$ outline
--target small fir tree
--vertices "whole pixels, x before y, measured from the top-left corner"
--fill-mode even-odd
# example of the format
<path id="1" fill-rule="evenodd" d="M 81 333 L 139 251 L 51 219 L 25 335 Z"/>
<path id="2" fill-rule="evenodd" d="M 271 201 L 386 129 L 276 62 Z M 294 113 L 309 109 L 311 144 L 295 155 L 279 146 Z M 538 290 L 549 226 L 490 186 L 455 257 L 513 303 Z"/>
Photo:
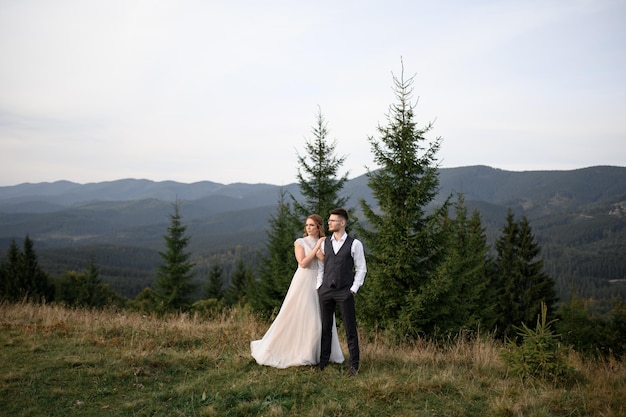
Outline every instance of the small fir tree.
<path id="1" fill-rule="evenodd" d="M 24 275 L 22 280 L 27 290 L 28 297 L 32 300 L 37 302 L 44 301 L 52 301 L 53 295 L 53 287 L 49 281 L 48 275 L 39 267 L 37 254 L 34 249 L 34 243 L 27 234 L 23 243 L 22 270 Z"/>
<path id="2" fill-rule="evenodd" d="M 559 335 L 554 333 L 551 326 L 555 321 L 548 321 L 547 307 L 544 303 L 540 303 L 540 313 L 537 318 L 535 329 L 532 329 L 524 323 L 519 326 L 513 326 L 519 339 L 507 340 L 507 349 L 501 352 L 501 356 L 510 372 L 523 378 L 536 378 L 558 382 L 572 375 L 573 368 L 567 359 L 568 349 L 561 345 Z"/>
<path id="3" fill-rule="evenodd" d="M 21 253 L 20 249 L 14 238 L 12 239 L 6 254 L 6 262 L 3 262 L 0 266 L 0 287 L 2 300 L 11 301 L 11 302 L 20 300 L 22 296 L 22 292 L 20 289 L 19 279 L 20 275 L 19 269 Z"/>
<path id="4" fill-rule="evenodd" d="M 89 262 L 85 276 L 86 276 L 83 300 L 85 305 L 93 307 L 103 307 L 107 302 L 107 292 L 108 287 L 103 286 L 100 277 L 100 271 L 93 257 L 92 257 Z"/>
<path id="5" fill-rule="evenodd" d="M 50 284 L 48 276 L 40 267 L 38 263 L 38 258 L 34 248 L 34 243 L 27 234 L 23 242 L 23 249 L 22 251 L 14 240 L 12 240 L 7 254 L 7 262 L 0 267 L 1 293 L 2 298 L 9 301 L 17 301 L 28 300 L 37 302 L 48 301 L 52 301 L 54 297 L 54 287 Z"/>
<path id="6" fill-rule="evenodd" d="M 175 211 L 170 216 L 170 224 L 167 229 L 168 234 L 164 236 L 166 251 L 159 253 L 164 263 L 158 266 L 155 287 L 155 292 L 159 301 L 158 310 L 165 311 L 187 310 L 191 304 L 190 296 L 195 287 L 191 282 L 193 275 L 192 271 L 195 265 L 190 259 L 191 254 L 185 251 L 191 238 L 185 235 L 187 227 L 181 223 L 180 203 L 178 199 L 173 205 Z"/>
<path id="7" fill-rule="evenodd" d="M 224 297 L 224 281 L 223 277 L 224 273 L 222 266 L 216 263 L 211 267 L 208 277 L 208 283 L 204 295 L 204 299 L 211 299 L 222 300 Z"/>
<path id="8" fill-rule="evenodd" d="M 156 311 L 156 308 L 159 303 L 159 299 L 156 292 L 152 288 L 146 287 L 132 300 L 129 302 L 128 306 L 131 310 L 138 311 L 145 313 L 151 313 Z"/>
<path id="9" fill-rule="evenodd" d="M 248 302 L 248 295 L 251 291 L 250 290 L 253 280 L 253 275 L 251 269 L 247 267 L 247 266 L 243 259 L 238 259 L 235 270 L 231 275 L 230 284 L 226 290 L 225 295 L 228 305 L 233 305 L 238 304 L 243 305 Z"/>
<path id="10" fill-rule="evenodd" d="M 611 316 L 610 327 L 608 332 L 609 340 L 608 347 L 609 345 L 609 353 L 619 360 L 623 360 L 626 355 L 626 300 L 618 301 L 611 312 Z"/>
<path id="11" fill-rule="evenodd" d="M 575 294 L 572 295 L 571 301 L 560 303 L 557 313 L 558 319 L 555 325 L 556 329 L 562 336 L 562 341 L 566 346 L 570 346 L 578 352 L 586 356 L 592 356 L 597 353 L 598 341 L 598 329 L 603 326 L 597 319 L 592 318 L 587 309 L 586 301 Z"/>
<path id="12" fill-rule="evenodd" d="M 106 284 L 102 284 L 97 276 L 97 269 L 94 264 L 91 264 L 87 272 L 68 271 L 55 282 L 55 301 L 62 303 L 68 306 L 79 307 L 102 308 L 106 306 L 123 305 L 122 299 Z"/>

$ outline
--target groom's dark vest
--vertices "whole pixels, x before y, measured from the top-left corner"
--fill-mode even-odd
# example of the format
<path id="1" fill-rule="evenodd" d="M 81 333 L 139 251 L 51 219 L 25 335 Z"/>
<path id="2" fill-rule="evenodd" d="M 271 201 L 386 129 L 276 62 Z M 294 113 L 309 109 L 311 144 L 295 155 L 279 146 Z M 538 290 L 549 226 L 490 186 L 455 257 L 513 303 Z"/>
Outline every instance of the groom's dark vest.
<path id="1" fill-rule="evenodd" d="M 348 235 L 340 250 L 335 254 L 333 249 L 332 240 L 332 236 L 327 237 L 324 243 L 324 252 L 325 256 L 324 269 L 324 275 L 323 284 L 329 287 L 340 289 L 344 288 L 353 284 L 354 277 L 353 273 L 354 263 L 351 253 L 351 247 L 354 239 Z"/>

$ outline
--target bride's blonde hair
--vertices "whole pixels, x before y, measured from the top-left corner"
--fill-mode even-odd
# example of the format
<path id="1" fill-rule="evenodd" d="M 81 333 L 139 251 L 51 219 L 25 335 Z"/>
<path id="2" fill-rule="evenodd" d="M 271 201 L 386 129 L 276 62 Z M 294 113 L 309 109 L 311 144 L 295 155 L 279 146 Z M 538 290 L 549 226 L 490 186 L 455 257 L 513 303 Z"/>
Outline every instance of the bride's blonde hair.
<path id="1" fill-rule="evenodd" d="M 318 229 L 319 235 L 319 237 L 325 237 L 325 231 L 323 225 L 323 220 L 321 216 L 317 214 L 310 214 L 305 221 L 305 223 L 303 237 L 307 237 L 308 233 L 306 231 L 306 220 L 310 219 L 314 221 L 316 224 Z"/>

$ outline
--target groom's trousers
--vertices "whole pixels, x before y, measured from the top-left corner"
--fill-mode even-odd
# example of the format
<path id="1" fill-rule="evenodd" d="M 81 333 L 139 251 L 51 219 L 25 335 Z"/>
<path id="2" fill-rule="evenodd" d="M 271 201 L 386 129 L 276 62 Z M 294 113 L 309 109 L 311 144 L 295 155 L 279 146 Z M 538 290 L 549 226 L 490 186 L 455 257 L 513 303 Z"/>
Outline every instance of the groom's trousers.
<path id="1" fill-rule="evenodd" d="M 322 330 L 321 343 L 320 366 L 326 366 L 329 360 L 331 351 L 332 331 L 333 322 L 336 306 L 339 305 L 340 310 L 346 333 L 349 352 L 349 360 L 350 366 L 359 369 L 360 357 L 354 295 L 351 292 L 349 286 L 339 289 L 331 288 L 323 284 L 318 290 L 321 313 Z"/>

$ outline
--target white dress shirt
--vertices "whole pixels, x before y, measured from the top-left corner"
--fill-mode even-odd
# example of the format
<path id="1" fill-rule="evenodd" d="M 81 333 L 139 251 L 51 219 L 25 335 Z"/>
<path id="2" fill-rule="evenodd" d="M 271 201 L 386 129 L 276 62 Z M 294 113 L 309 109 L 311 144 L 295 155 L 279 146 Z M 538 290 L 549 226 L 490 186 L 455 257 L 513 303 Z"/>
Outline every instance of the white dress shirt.
<path id="1" fill-rule="evenodd" d="M 363 284 L 366 273 L 367 272 L 363 246 L 361 242 L 357 239 L 354 239 L 351 246 L 351 255 L 353 259 L 355 268 L 355 274 L 353 283 L 350 289 L 351 293 L 356 293 Z M 344 233 L 339 240 L 335 239 L 335 235 L 334 232 L 330 239 L 332 244 L 333 250 L 335 254 L 340 250 L 347 238 L 348 234 Z M 323 265 L 318 271 L 316 288 L 320 288 L 323 282 L 323 277 L 324 269 Z M 321 245 L 322 251 L 323 253 L 325 250 L 325 245 Z"/>

